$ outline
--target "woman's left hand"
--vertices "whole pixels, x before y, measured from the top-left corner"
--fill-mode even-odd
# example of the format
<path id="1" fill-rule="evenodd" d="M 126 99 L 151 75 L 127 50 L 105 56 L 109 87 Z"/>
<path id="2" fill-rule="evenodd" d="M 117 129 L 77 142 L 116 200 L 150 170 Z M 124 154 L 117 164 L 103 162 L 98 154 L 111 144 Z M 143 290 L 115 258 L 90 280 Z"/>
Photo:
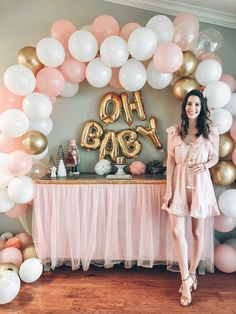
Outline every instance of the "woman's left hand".
<path id="1" fill-rule="evenodd" d="M 204 172 L 204 170 L 205 172 L 207 168 L 206 168 L 205 164 L 201 163 L 203 164 L 198 164 L 191 168 L 191 172 L 193 175 Z"/>

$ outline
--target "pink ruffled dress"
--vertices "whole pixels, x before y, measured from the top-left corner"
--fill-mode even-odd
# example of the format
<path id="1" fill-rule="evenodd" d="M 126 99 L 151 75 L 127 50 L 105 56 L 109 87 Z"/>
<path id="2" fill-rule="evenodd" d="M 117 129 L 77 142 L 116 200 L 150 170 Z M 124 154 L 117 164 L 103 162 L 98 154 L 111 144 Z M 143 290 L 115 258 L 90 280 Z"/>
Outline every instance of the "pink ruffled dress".
<path id="1" fill-rule="evenodd" d="M 190 146 L 183 141 L 178 133 L 178 126 L 175 125 L 170 127 L 166 130 L 168 134 L 168 154 L 170 154 L 174 157 L 176 165 L 175 165 L 173 177 L 173 198 L 169 208 L 164 203 L 161 208 L 166 210 L 170 213 L 179 216 L 184 216 L 189 215 L 195 218 L 207 218 L 205 217 L 220 215 L 209 171 L 208 169 L 205 171 L 192 176 L 194 189 L 187 189 L 186 187 L 188 183 L 189 171 L 186 161 L 188 157 Z M 195 164 L 206 163 L 210 161 L 214 157 L 217 161 L 218 151 L 219 136 L 217 128 L 212 127 L 210 131 L 208 140 L 201 135 L 197 140 L 196 143 L 191 144 L 195 152 Z"/>

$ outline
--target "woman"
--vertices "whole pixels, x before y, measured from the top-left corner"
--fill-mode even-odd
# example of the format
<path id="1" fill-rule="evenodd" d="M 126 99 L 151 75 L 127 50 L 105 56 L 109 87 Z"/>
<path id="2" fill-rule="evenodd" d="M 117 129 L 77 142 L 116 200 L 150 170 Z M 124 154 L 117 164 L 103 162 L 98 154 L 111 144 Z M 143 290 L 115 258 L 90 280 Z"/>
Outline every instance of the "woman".
<path id="1" fill-rule="evenodd" d="M 192 90 L 186 96 L 182 104 L 181 125 L 172 126 L 167 129 L 168 137 L 167 178 L 167 188 L 162 208 L 168 211 L 169 215 L 172 234 L 181 273 L 182 284 L 179 291 L 181 294 L 180 304 L 187 307 L 192 302 L 191 293 L 192 289 L 196 290 L 197 286 L 197 278 L 196 271 L 201 257 L 204 241 L 204 222 L 206 217 L 218 215 L 220 214 L 217 204 L 212 183 L 208 169 L 215 165 L 218 161 L 219 141 L 219 137 L 217 129 L 211 125 L 209 117 L 209 110 L 207 106 L 207 100 L 199 90 Z M 184 233 L 186 216 L 190 216 L 192 224 L 192 246 L 190 266 L 188 264 L 188 245 Z"/>

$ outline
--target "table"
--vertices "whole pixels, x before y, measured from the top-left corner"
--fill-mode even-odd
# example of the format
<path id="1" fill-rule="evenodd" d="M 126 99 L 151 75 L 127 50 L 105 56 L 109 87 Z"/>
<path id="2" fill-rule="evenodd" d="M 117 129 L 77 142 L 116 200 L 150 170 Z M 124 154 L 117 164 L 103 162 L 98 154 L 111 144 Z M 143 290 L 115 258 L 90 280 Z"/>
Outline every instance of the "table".
<path id="1" fill-rule="evenodd" d="M 74 178 L 46 178 L 34 181 L 34 198 L 32 232 L 34 241 L 39 258 L 45 263 L 50 262 L 52 268 L 65 264 L 72 266 L 72 270 L 82 267 L 86 271 L 91 263 L 104 266 L 108 268 L 119 262 L 124 262 L 126 268 L 135 264 L 146 267 L 151 267 L 156 264 L 166 264 L 168 269 L 175 270 L 177 264 L 171 237 L 168 215 L 161 207 L 165 190 L 165 179 L 151 175 L 141 176 L 126 180 L 114 180 L 91 174 L 82 174 Z M 205 245 L 201 263 L 201 270 L 213 272 L 214 243 L 212 218 L 207 218 L 205 226 Z M 186 234 L 190 242 L 190 227 L 187 221 L 186 226 Z"/>

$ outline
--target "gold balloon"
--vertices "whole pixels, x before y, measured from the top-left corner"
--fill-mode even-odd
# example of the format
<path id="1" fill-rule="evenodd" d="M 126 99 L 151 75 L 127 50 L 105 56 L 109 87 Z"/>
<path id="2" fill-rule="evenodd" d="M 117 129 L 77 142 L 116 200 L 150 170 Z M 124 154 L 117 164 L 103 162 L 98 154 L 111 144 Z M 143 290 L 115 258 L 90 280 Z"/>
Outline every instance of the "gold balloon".
<path id="1" fill-rule="evenodd" d="M 182 101 L 188 92 L 194 89 L 199 89 L 200 87 L 200 86 L 194 79 L 188 78 L 182 78 L 178 80 L 177 80 L 173 86 L 173 93 L 176 98 L 181 101 Z"/>
<path id="2" fill-rule="evenodd" d="M 93 149 L 93 150 L 97 149 L 100 145 L 101 143 L 101 139 L 100 139 L 103 133 L 103 129 L 101 125 L 98 123 L 94 121 L 87 121 L 82 132 L 80 146 L 87 149 Z"/>
<path id="3" fill-rule="evenodd" d="M 220 134 L 219 149 L 219 158 L 222 158 L 220 159 L 230 156 L 234 148 L 234 142 L 230 134 L 226 133 L 221 135 Z"/>
<path id="4" fill-rule="evenodd" d="M 137 156 L 140 152 L 142 147 L 140 142 L 137 139 L 138 136 L 134 130 L 126 129 L 127 130 L 123 130 L 117 134 L 117 138 L 123 153 L 127 158 L 133 158 Z"/>
<path id="5" fill-rule="evenodd" d="M 121 112 L 121 109 L 122 105 L 121 98 L 115 93 L 110 92 L 112 93 L 108 93 L 101 99 L 100 106 L 99 114 L 101 120 L 108 125 L 114 122 L 118 119 Z M 108 108 L 111 103 L 113 105 L 113 109 L 112 113 L 109 114 L 108 111 L 109 108 Z"/>
<path id="6" fill-rule="evenodd" d="M 99 151 L 99 160 L 104 159 L 106 155 L 110 156 L 113 161 L 115 161 L 119 151 L 119 145 L 114 131 L 108 131 L 102 141 Z"/>
<path id="7" fill-rule="evenodd" d="M 144 110 L 144 105 L 142 101 L 141 91 L 140 90 L 134 92 L 134 102 L 129 104 L 128 95 L 127 93 L 121 93 L 121 97 L 124 110 L 125 119 L 128 125 L 131 125 L 133 120 L 132 113 L 132 111 L 136 110 L 138 114 L 139 119 L 143 121 L 144 120 L 146 120 L 146 114 Z"/>
<path id="8" fill-rule="evenodd" d="M 142 126 L 138 126 L 136 129 L 136 131 L 142 135 L 151 139 L 155 147 L 158 149 L 162 148 L 162 145 L 159 138 L 157 134 L 157 122 L 155 117 L 151 117 L 149 123 L 149 129 L 147 129 Z"/>
<path id="9" fill-rule="evenodd" d="M 19 64 L 27 67 L 36 75 L 44 66 L 40 61 L 37 56 L 35 47 L 28 46 L 23 48 L 18 52 L 18 62 Z"/>
<path id="10" fill-rule="evenodd" d="M 27 153 L 29 154 L 36 155 L 40 154 L 43 152 L 44 152 L 48 145 L 48 141 L 46 136 L 42 133 L 38 131 L 33 130 L 25 133 L 22 137 L 22 150 Z"/>
<path id="11" fill-rule="evenodd" d="M 8 270 L 15 272 L 17 275 L 18 273 L 18 269 L 16 265 L 12 263 L 4 263 L 0 264 L 0 274 L 1 272 L 1 271 Z"/>
<path id="12" fill-rule="evenodd" d="M 232 162 L 230 161 L 219 161 L 215 166 L 210 169 L 211 174 L 212 178 L 214 184 L 221 185 L 227 185 L 231 184 L 235 181 L 236 177 L 236 168 Z"/>
<path id="13" fill-rule="evenodd" d="M 30 245 L 23 250 L 23 259 L 25 260 L 31 258 L 38 258 L 35 248 L 34 244 L 32 244 Z"/>
<path id="14" fill-rule="evenodd" d="M 192 51 L 187 51 L 183 52 L 183 60 L 182 64 L 179 69 L 175 72 L 175 74 L 181 77 L 186 77 L 192 74 L 195 70 L 197 66 L 198 62 L 198 61 L 195 55 Z"/>

